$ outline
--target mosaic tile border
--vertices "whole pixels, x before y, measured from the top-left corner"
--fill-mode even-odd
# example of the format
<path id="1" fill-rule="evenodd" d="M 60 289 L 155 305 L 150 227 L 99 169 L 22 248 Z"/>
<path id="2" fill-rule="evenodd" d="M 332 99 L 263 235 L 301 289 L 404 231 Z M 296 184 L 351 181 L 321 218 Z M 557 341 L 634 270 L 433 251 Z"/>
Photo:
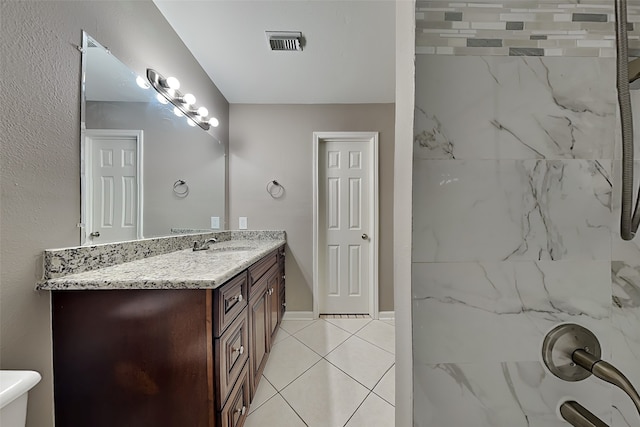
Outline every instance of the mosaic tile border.
<path id="1" fill-rule="evenodd" d="M 214 237 L 219 241 L 269 239 L 284 240 L 286 233 L 282 231 L 267 231 L 241 230 L 239 231 L 224 231 L 163 237 L 97 245 L 45 250 L 44 257 L 43 280 L 55 279 L 71 274 L 81 273 L 149 257 L 191 248 L 195 239 L 202 240 Z"/>
<path id="2" fill-rule="evenodd" d="M 606 4 L 583 4 L 524 2 L 512 3 L 508 5 L 500 3 L 457 3 L 437 1 L 417 1 L 416 6 L 416 54 L 506 56 L 556 56 L 615 57 L 615 16 L 613 2 Z M 640 5 L 628 5 L 628 31 L 630 56 L 640 56 Z"/>

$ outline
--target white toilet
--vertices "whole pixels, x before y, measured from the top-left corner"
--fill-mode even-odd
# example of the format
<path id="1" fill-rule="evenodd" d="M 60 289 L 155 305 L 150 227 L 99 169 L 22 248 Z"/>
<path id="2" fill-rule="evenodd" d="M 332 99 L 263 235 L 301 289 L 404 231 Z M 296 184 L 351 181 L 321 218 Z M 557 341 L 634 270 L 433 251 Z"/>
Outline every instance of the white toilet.
<path id="1" fill-rule="evenodd" d="M 41 380 L 41 376 L 38 372 L 32 371 L 4 370 L 0 370 L 0 426 L 5 427 L 24 427 L 26 422 L 28 392 Z"/>

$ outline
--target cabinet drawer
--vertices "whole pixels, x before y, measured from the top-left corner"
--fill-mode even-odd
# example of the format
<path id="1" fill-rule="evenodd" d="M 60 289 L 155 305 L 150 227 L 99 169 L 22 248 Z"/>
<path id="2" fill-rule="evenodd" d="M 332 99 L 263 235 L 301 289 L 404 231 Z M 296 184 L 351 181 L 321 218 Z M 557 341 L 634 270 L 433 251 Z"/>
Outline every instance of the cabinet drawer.
<path id="1" fill-rule="evenodd" d="M 228 328 L 221 337 L 215 340 L 215 366 L 217 367 L 216 374 L 216 407 L 221 408 L 227 399 L 235 382 L 241 374 L 241 372 L 249 356 L 249 340 L 248 319 L 246 315 L 240 315 Z"/>
<path id="2" fill-rule="evenodd" d="M 236 317 L 247 305 L 247 288 L 248 282 L 247 277 L 247 273 L 243 272 L 220 287 L 214 290 L 214 323 L 213 328 L 215 338 L 220 337 L 225 330 Z"/>
<path id="3" fill-rule="evenodd" d="M 250 297 L 254 295 L 259 287 L 257 283 L 262 276 L 274 265 L 276 265 L 278 261 L 277 250 L 267 255 L 259 261 L 252 265 L 249 269 L 249 273 L 250 289 L 249 291 Z"/>
<path id="4" fill-rule="evenodd" d="M 218 427 L 242 427 L 249 412 L 249 386 L 248 363 L 244 367 L 232 391 L 230 396 L 222 410 L 223 411 L 218 412 Z"/>

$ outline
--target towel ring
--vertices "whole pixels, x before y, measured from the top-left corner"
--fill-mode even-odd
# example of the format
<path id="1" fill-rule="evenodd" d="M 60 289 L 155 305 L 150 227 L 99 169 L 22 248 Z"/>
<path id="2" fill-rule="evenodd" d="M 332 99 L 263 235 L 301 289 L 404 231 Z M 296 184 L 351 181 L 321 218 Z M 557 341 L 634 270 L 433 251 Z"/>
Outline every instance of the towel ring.
<path id="1" fill-rule="evenodd" d="M 175 195 L 181 198 L 182 198 L 186 197 L 189 193 L 189 188 L 186 182 L 186 181 L 179 179 L 174 183 L 173 187 L 173 191 Z"/>
<path id="2" fill-rule="evenodd" d="M 273 181 L 268 182 L 266 188 L 267 192 L 269 193 L 272 198 L 276 199 L 281 198 L 284 194 L 285 190 L 283 186 L 277 181 L 275 180 L 271 180 Z"/>

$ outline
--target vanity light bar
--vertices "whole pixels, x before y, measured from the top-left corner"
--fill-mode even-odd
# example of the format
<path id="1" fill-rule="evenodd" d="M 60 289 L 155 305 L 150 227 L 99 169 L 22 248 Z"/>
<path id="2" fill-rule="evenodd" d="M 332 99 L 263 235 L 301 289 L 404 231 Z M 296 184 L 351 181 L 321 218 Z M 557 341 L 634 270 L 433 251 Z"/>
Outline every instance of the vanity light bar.
<path id="1" fill-rule="evenodd" d="M 203 107 L 197 108 L 193 105 L 185 102 L 186 98 L 191 98 L 195 101 L 195 96 L 188 94 L 184 95 L 178 91 L 179 83 L 176 79 L 171 77 L 165 78 L 153 69 L 147 69 L 147 78 L 154 89 L 163 97 L 174 105 L 176 109 L 176 113 L 181 113 L 185 115 L 190 124 L 196 124 L 206 131 L 212 126 L 217 127 L 219 122 L 214 116 L 207 120 L 204 111 L 208 113 L 207 109 Z"/>

